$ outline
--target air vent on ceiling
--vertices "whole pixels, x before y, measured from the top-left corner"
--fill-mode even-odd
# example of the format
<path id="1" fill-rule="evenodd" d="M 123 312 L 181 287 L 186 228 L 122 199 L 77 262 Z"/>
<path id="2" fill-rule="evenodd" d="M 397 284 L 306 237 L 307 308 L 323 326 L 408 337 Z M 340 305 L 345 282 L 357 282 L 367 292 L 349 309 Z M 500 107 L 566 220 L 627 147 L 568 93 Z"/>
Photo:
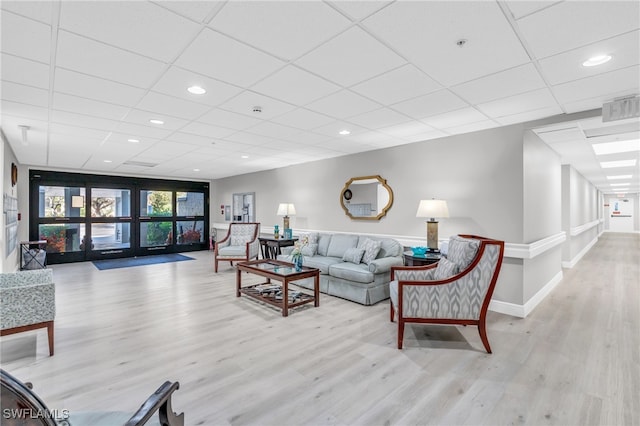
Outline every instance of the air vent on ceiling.
<path id="1" fill-rule="evenodd" d="M 154 167 L 158 165 L 158 163 L 153 163 L 138 161 L 126 161 L 122 164 L 126 165 L 135 166 L 146 167 L 150 167 L 148 168 Z"/>

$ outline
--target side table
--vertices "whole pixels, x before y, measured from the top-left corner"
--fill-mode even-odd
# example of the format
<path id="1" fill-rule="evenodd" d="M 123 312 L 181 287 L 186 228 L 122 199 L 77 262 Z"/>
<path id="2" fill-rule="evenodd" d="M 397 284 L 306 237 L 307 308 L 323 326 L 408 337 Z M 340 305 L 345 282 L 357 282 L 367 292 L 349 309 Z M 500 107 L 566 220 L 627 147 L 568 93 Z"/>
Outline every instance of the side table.
<path id="1" fill-rule="evenodd" d="M 260 243 L 262 258 L 265 259 L 276 259 L 279 254 L 281 254 L 281 247 L 293 246 L 298 239 L 297 236 L 291 239 L 287 239 L 281 238 L 277 239 L 273 237 L 258 237 Z"/>
<path id="2" fill-rule="evenodd" d="M 441 253 L 426 253 L 423 255 L 416 255 L 411 251 L 406 251 L 403 253 L 404 261 L 406 266 L 422 266 L 432 264 L 438 262 L 441 258 Z"/>

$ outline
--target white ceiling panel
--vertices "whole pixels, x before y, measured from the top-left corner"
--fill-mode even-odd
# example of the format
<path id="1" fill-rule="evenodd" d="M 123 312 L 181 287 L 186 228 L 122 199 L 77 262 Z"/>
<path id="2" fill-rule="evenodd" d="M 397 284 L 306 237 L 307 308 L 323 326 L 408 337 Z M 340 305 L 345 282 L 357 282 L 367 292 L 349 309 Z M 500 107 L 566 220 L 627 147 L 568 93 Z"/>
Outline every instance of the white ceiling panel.
<path id="1" fill-rule="evenodd" d="M 3 81 L 7 81 L 45 89 L 49 89 L 49 66 L 44 64 L 8 54 L 3 53 L 0 59 L 2 66 L 0 77 Z"/>
<path id="2" fill-rule="evenodd" d="M 435 91 L 443 87 L 414 66 L 408 64 L 359 84 L 352 87 L 351 90 L 384 104 L 392 104 Z"/>
<path id="3" fill-rule="evenodd" d="M 289 137 L 301 131 L 299 129 L 270 122 L 262 122 L 246 130 L 247 132 L 276 139 L 280 138 Z"/>
<path id="4" fill-rule="evenodd" d="M 274 97 L 278 97 L 286 101 L 299 106 L 307 104 L 315 100 L 340 90 L 340 86 L 334 84 L 314 75 L 295 66 L 287 66 L 253 86 L 252 90 L 258 92 Z"/>
<path id="5" fill-rule="evenodd" d="M 391 1 L 375 0 L 361 0 L 357 1 L 347 0 L 341 0 L 337 1 L 331 1 L 329 2 L 351 18 L 355 20 L 361 20 L 369 16 L 387 5 L 391 3 Z"/>
<path id="6" fill-rule="evenodd" d="M 43 107 L 48 107 L 48 90 L 27 86 L 6 81 L 1 82 L 2 98 L 5 100 L 10 101 Z"/>
<path id="7" fill-rule="evenodd" d="M 179 129 L 186 125 L 189 121 L 183 119 L 156 112 L 151 112 L 132 108 L 124 119 L 126 122 L 145 126 L 156 129 L 175 130 Z M 160 120 L 164 122 L 163 124 L 154 124 L 149 122 L 153 119 L 156 120 Z"/>
<path id="8" fill-rule="evenodd" d="M 51 2 L 50 0 L 40 1 L 8 0 L 3 0 L 0 4 L 0 8 L 3 10 L 10 11 L 22 16 L 27 17 L 31 19 L 36 20 L 48 25 L 51 25 L 52 13 L 54 7 L 58 7 L 57 3 Z"/>
<path id="9" fill-rule="evenodd" d="M 243 114 L 228 111 L 217 108 L 208 112 L 197 120 L 201 122 L 213 125 L 224 125 L 225 127 L 237 130 L 244 130 L 262 121 L 260 118 L 248 116 L 245 111 Z"/>
<path id="10" fill-rule="evenodd" d="M 326 115 L 342 119 L 378 109 L 380 105 L 361 96 L 347 90 L 343 90 L 307 105 L 307 108 Z"/>
<path id="11" fill-rule="evenodd" d="M 72 112 L 79 114 L 91 115 L 113 120 L 120 120 L 125 116 L 129 109 L 128 107 L 88 99 L 62 93 L 54 93 L 53 100 L 53 109 L 60 111 Z"/>
<path id="12" fill-rule="evenodd" d="M 451 91 L 457 94 L 463 99 L 472 104 L 476 104 L 511 96 L 546 87 L 545 82 L 536 69 L 534 65 L 529 63 L 518 67 L 513 68 L 458 85 L 451 88 Z"/>
<path id="13" fill-rule="evenodd" d="M 392 108 L 409 116 L 416 119 L 421 119 L 438 114 L 447 112 L 465 107 L 468 104 L 462 100 L 457 96 L 448 90 L 441 90 L 436 92 L 421 96 L 405 101 L 393 105 Z"/>
<path id="14" fill-rule="evenodd" d="M 292 60 L 305 53 L 347 28 L 350 21 L 323 2 L 300 2 L 290 1 L 252 2 L 236 1 L 227 3 L 211 22 L 210 27 L 286 60 Z"/>
<path id="15" fill-rule="evenodd" d="M 275 147 L 279 146 L 285 143 L 290 144 L 292 141 L 297 150 L 301 150 L 308 146 L 313 146 L 324 143 L 323 142 L 333 138 L 333 136 L 329 136 L 322 134 L 311 132 L 300 132 L 287 137 L 283 137 L 282 140 L 271 143 Z"/>
<path id="16" fill-rule="evenodd" d="M 188 120 L 193 120 L 199 117 L 209 110 L 209 106 L 194 102 L 150 91 L 145 96 L 137 105 L 136 108 L 147 111 L 152 111 L 161 113 L 170 116 L 182 118 Z"/>
<path id="17" fill-rule="evenodd" d="M 151 86 L 164 70 L 166 64 L 152 59 L 82 37 L 77 36 L 65 31 L 59 31 L 58 40 L 58 49 L 56 59 L 56 64 L 61 67 L 109 80 L 144 88 Z M 78 52 L 83 52 L 79 56 Z"/>
<path id="18" fill-rule="evenodd" d="M 272 121 L 277 123 L 305 130 L 316 128 L 334 121 L 335 120 L 331 117 L 302 108 L 298 108 L 275 118 Z"/>
<path id="19" fill-rule="evenodd" d="M 47 121 L 48 119 L 49 113 L 47 108 L 39 107 L 22 103 L 15 102 L 3 99 L 0 104 L 0 108 L 3 116 L 7 115 L 42 121 Z"/>
<path id="20" fill-rule="evenodd" d="M 548 89 L 544 88 L 521 94 L 477 105 L 478 109 L 489 117 L 494 118 L 526 112 L 555 106 L 556 102 L 551 93 Z"/>
<path id="21" fill-rule="evenodd" d="M 68 112 L 63 111 L 53 110 L 51 114 L 50 120 L 52 123 L 63 124 L 73 127 L 80 127 L 93 130 L 105 131 L 109 131 L 115 128 L 120 122 L 116 120 L 112 120 L 101 117 Z"/>
<path id="22" fill-rule="evenodd" d="M 640 50 L 640 31 L 633 31 L 626 34 L 563 53 L 546 58 L 539 62 L 546 79 L 551 85 L 555 85 L 624 68 L 638 64 L 640 59 L 637 54 Z M 581 64 L 589 59 L 604 54 L 611 55 L 612 59 L 608 62 L 596 67 L 586 67 Z"/>
<path id="23" fill-rule="evenodd" d="M 438 129 L 444 129 L 462 125 L 466 125 L 483 121 L 487 121 L 487 117 L 476 109 L 468 107 L 446 113 L 435 115 L 422 120 L 428 125 Z"/>
<path id="24" fill-rule="evenodd" d="M 561 104 L 600 96 L 613 98 L 618 96 L 631 95 L 640 93 L 640 65 L 631 67 L 570 82 L 554 86 L 553 89 L 554 93 Z"/>
<path id="25" fill-rule="evenodd" d="M 640 2 L 634 1 L 564 1 L 525 17 L 516 21 L 519 27 L 534 53 L 538 58 L 542 58 L 590 44 L 608 38 L 638 29 L 638 21 L 640 14 Z"/>
<path id="26" fill-rule="evenodd" d="M 242 88 L 225 83 L 215 79 L 198 74 L 176 67 L 170 67 L 153 87 L 154 91 L 162 93 L 179 98 L 212 106 L 216 106 L 226 101 L 241 92 Z M 198 86 L 204 88 L 207 92 L 201 95 L 195 95 L 186 90 L 192 86 Z"/>
<path id="27" fill-rule="evenodd" d="M 199 23 L 206 22 L 206 18 L 210 19 L 212 14 L 213 14 L 223 6 L 226 1 L 222 0 L 192 0 L 188 1 L 180 0 L 157 0 L 153 2 L 159 6 L 161 6 Z"/>
<path id="28" fill-rule="evenodd" d="M 172 61 L 191 40 L 199 30 L 200 26 L 193 22 L 150 2 L 136 1 L 62 1 L 59 27 L 108 44 L 166 62 Z"/>
<path id="29" fill-rule="evenodd" d="M 284 65 L 282 61 L 255 49 L 209 29 L 204 29 L 195 40 L 179 57 L 175 64 L 185 69 L 219 79 L 225 82 L 242 86 L 248 86 L 265 77 Z"/>
<path id="30" fill-rule="evenodd" d="M 432 127 L 422 122 L 418 121 L 412 121 L 400 124 L 379 129 L 379 131 L 383 132 L 390 135 L 397 137 L 404 138 L 412 136 L 419 134 L 423 134 L 428 133 L 434 131 Z"/>
<path id="31" fill-rule="evenodd" d="M 483 130 L 500 126 L 496 121 L 492 120 L 484 120 L 482 121 L 476 122 L 464 125 L 457 125 L 443 129 L 447 134 L 461 134 Z"/>
<path id="32" fill-rule="evenodd" d="M 381 108 L 376 110 L 372 111 L 349 118 L 349 121 L 369 129 L 377 129 L 389 127 L 398 124 L 412 121 L 411 118 L 387 108 Z"/>
<path id="33" fill-rule="evenodd" d="M 533 1 L 527 0 L 517 0 L 513 1 L 510 0 L 502 2 L 507 5 L 512 14 L 514 18 L 518 19 L 530 14 L 548 7 L 554 4 L 559 3 L 559 1 L 547 1 L 537 0 Z"/>
<path id="34" fill-rule="evenodd" d="M 220 108 L 229 111 L 252 116 L 260 119 L 267 120 L 283 114 L 294 109 L 296 106 L 250 91 L 246 91 L 221 105 Z M 261 107 L 261 112 L 257 113 L 252 112 L 255 106 Z"/>
<path id="35" fill-rule="evenodd" d="M 349 86 L 383 73 L 406 63 L 404 59 L 382 44 L 358 27 L 353 27 L 296 61 L 296 64 L 343 86 Z"/>
<path id="36" fill-rule="evenodd" d="M 562 109 L 556 105 L 551 107 L 543 108 L 536 110 L 524 112 L 523 113 L 511 114 L 500 117 L 495 118 L 494 122 L 495 121 L 503 125 L 508 125 L 525 122 L 552 116 L 558 115 L 563 113 Z"/>
<path id="37" fill-rule="evenodd" d="M 363 133 L 368 131 L 368 129 L 362 127 L 346 121 L 337 120 L 333 122 L 316 128 L 312 132 L 341 140 L 348 139 L 351 135 L 355 135 L 359 133 Z M 351 133 L 348 135 L 341 135 L 339 132 L 343 130 L 347 130 Z"/>
<path id="38" fill-rule="evenodd" d="M 0 20 L 3 34 L 1 46 L 2 52 L 49 64 L 51 54 L 50 50 L 51 26 L 22 17 L 10 12 L 3 12 L 0 16 Z M 9 36 L 14 33 L 16 36 Z"/>
<path id="39" fill-rule="evenodd" d="M 237 130 L 203 123 L 199 122 L 191 122 L 181 128 L 181 131 L 187 133 L 212 138 L 223 138 L 237 132 Z"/>
<path id="40" fill-rule="evenodd" d="M 529 62 L 529 57 L 496 2 L 481 1 L 471 2 L 395 2 L 364 21 L 364 25 L 376 34 L 389 42 L 393 47 L 439 83 L 447 86 L 457 84 Z M 461 48 L 455 44 L 459 39 L 467 39 L 466 44 Z"/>
<path id="41" fill-rule="evenodd" d="M 131 135 L 131 137 L 137 137 L 155 139 L 162 139 L 170 135 L 173 131 L 165 128 L 157 127 L 153 127 L 142 125 L 122 121 L 112 130 L 122 133 Z"/>
<path id="42" fill-rule="evenodd" d="M 134 106 L 141 99 L 145 92 L 144 90 L 128 85 L 123 84 L 62 69 L 57 69 L 55 76 L 54 87 L 55 91 L 92 99 L 104 102 L 127 106 Z"/>

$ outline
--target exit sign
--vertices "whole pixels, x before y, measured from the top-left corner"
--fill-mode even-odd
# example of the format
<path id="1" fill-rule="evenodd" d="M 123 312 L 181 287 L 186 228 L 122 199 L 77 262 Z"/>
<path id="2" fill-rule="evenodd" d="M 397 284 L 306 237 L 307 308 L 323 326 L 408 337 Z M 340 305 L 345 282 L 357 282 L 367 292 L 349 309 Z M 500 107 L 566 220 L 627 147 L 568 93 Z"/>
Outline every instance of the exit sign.
<path id="1" fill-rule="evenodd" d="M 603 122 L 607 122 L 620 120 L 637 117 L 640 117 L 640 97 L 636 96 L 617 100 L 603 104 L 602 113 Z"/>

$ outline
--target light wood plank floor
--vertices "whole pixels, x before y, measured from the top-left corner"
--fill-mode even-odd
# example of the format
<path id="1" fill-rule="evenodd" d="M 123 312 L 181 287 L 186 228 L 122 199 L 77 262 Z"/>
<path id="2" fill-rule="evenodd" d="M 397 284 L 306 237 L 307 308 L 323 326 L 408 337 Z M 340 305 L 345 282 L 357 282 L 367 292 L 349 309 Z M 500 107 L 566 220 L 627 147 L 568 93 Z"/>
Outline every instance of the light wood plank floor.
<path id="1" fill-rule="evenodd" d="M 367 307 L 322 294 L 320 308 L 309 306 L 283 317 L 274 309 L 244 297 L 235 298 L 233 270 L 225 263 L 215 275 L 210 252 L 187 253 L 197 260 L 103 271 L 88 263 L 52 266 L 57 287 L 56 355 L 48 358 L 45 330 L 4 337 L 1 345 L 2 367 L 23 380 L 33 382 L 35 390 L 52 408 L 74 411 L 102 411 L 111 407 L 132 412 L 165 380 L 180 381 L 180 388 L 174 395 L 174 409 L 185 412 L 187 425 L 409 425 L 413 424 L 630 425 L 640 425 L 640 234 L 604 234 L 574 269 L 564 271 L 563 281 L 525 320 L 491 312 L 488 318 L 488 333 L 494 355 L 485 354 L 476 327 L 407 326 L 404 351 L 396 350 L 396 325 L 388 320 L 388 301 Z"/>

